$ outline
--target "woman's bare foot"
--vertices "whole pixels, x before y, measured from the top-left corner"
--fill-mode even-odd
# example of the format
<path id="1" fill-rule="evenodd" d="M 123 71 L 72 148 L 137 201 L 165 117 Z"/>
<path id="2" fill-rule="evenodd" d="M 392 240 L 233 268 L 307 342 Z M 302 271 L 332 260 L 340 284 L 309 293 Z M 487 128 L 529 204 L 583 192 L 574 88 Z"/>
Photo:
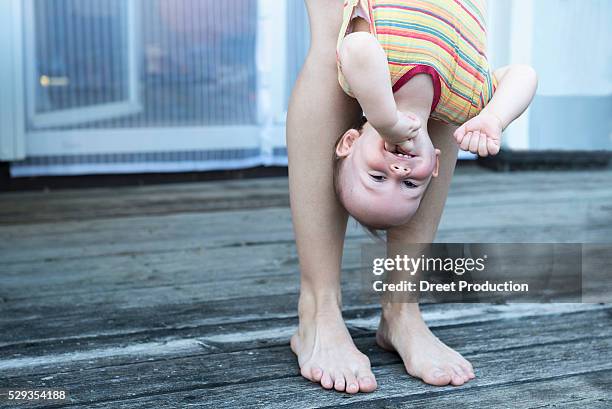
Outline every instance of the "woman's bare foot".
<path id="1" fill-rule="evenodd" d="M 439 386 L 451 384 L 456 386 L 461 385 L 475 377 L 472 365 L 458 353 L 441 342 L 429 329 L 423 320 L 417 304 L 395 304 L 388 308 L 384 308 L 376 338 L 378 345 L 385 349 L 398 352 L 403 361 L 408 374 L 421 379 L 428 384 Z"/>
<path id="2" fill-rule="evenodd" d="M 302 376 L 311 381 L 319 383 L 326 389 L 334 389 L 352 394 L 359 392 L 373 392 L 377 386 L 376 381 L 371 369 L 368 357 L 359 351 L 353 342 L 343 320 L 339 306 L 333 302 L 323 308 L 312 305 L 306 306 L 300 301 L 298 331 L 291 337 L 291 349 L 297 356 Z"/>

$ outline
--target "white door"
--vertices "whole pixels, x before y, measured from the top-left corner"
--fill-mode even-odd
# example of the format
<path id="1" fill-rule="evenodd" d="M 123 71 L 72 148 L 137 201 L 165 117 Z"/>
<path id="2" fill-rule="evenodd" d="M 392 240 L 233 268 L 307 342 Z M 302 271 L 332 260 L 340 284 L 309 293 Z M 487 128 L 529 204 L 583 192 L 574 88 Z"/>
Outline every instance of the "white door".
<path id="1" fill-rule="evenodd" d="M 23 44 L 16 48 L 23 51 L 22 67 L 7 73 L 7 82 L 16 84 L 22 109 L 22 127 L 25 134 L 25 160 L 11 162 L 11 174 L 16 177 L 23 176 L 119 172 L 178 171 L 221 169 L 287 163 L 284 142 L 284 118 L 289 83 L 286 32 L 290 13 L 284 1 L 270 0 L 12 0 L 22 15 L 13 17 Z"/>

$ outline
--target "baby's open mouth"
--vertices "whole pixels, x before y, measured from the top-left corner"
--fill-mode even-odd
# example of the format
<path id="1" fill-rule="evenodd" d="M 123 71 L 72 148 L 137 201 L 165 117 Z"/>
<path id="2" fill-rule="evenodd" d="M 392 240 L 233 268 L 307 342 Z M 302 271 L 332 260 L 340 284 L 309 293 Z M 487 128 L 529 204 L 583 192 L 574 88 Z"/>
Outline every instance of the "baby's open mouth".
<path id="1" fill-rule="evenodd" d="M 414 158 L 415 156 L 406 150 L 401 148 L 399 145 L 395 145 L 395 147 L 389 152 L 396 156 L 403 158 L 409 159 L 410 158 Z"/>

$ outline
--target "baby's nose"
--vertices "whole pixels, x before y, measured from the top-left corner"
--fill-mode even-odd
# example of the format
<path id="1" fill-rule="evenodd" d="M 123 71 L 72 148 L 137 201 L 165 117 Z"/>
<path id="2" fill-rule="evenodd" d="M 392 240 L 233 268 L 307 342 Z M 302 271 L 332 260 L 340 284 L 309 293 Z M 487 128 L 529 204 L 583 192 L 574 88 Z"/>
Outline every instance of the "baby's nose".
<path id="1" fill-rule="evenodd" d="M 402 164 L 396 163 L 390 165 L 390 171 L 400 176 L 404 176 L 409 174 L 412 170 L 406 166 Z"/>

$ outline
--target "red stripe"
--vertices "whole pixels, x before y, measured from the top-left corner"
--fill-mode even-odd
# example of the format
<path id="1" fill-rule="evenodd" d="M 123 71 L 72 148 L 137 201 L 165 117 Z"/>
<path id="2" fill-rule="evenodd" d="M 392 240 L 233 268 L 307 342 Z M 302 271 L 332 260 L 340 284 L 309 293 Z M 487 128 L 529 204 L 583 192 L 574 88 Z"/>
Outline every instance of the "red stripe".
<path id="1" fill-rule="evenodd" d="M 416 65 L 423 65 L 425 64 L 421 62 L 415 63 L 399 63 L 388 61 L 388 64 L 392 66 L 400 67 L 404 68 L 405 67 L 412 67 Z M 473 86 L 463 81 L 462 82 L 459 78 L 455 78 L 455 81 L 459 82 L 459 84 L 467 88 L 471 88 Z M 446 80 L 441 76 L 442 79 L 447 85 L 450 89 L 450 84 L 448 84 Z M 448 67 L 443 67 L 446 68 Z"/>
<path id="2" fill-rule="evenodd" d="M 439 73 L 432 67 L 425 65 L 417 65 L 411 69 L 407 72 L 394 84 L 392 89 L 394 93 L 396 92 L 411 79 L 415 76 L 419 74 L 429 74 L 432 78 L 434 89 L 434 94 L 431 108 L 431 112 L 434 112 L 439 102 L 441 95 L 441 82 Z"/>
<path id="3" fill-rule="evenodd" d="M 431 69 L 434 70 L 439 80 L 438 84 L 440 84 L 444 81 L 450 93 L 463 100 L 472 106 L 473 106 L 473 102 L 469 99 L 460 94 L 453 92 L 450 86 L 437 72 L 434 68 Z M 402 75 L 393 87 L 393 92 L 395 92 L 401 88 L 408 80 L 412 78 L 412 76 L 402 82 L 400 86 L 396 85 L 408 74 L 412 71 L 410 69 L 406 74 Z M 418 64 L 414 67 L 421 66 L 432 68 L 423 64 Z M 435 88 L 434 90 L 434 99 L 435 97 Z M 441 89 L 440 91 L 440 96 L 437 98 L 440 98 L 441 94 Z M 393 65 L 400 65 L 396 64 L 390 63 Z M 430 72 L 425 72 L 428 73 Z M 435 86 L 435 81 L 434 84 Z"/>
<path id="4" fill-rule="evenodd" d="M 396 30 L 388 28 L 378 28 L 378 35 L 384 34 L 388 34 L 401 37 L 408 38 L 414 38 L 424 40 L 433 43 L 437 45 L 448 53 L 458 64 L 462 68 L 481 81 L 483 80 L 482 75 L 476 70 L 468 64 L 465 63 L 445 42 L 434 36 L 430 36 L 425 34 L 421 34 L 412 32 L 407 35 L 405 31 Z"/>

